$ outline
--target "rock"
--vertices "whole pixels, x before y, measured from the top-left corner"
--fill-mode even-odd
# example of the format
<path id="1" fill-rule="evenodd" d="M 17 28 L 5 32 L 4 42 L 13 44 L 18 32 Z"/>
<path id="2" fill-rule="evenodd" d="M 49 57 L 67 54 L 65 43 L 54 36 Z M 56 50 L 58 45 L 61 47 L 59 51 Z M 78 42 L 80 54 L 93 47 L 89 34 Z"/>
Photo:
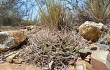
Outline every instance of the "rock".
<path id="1" fill-rule="evenodd" d="M 106 27 L 105 25 L 101 23 L 97 23 L 90 21 L 86 21 L 85 23 L 80 26 L 84 26 L 82 25 L 87 26 L 91 26 L 101 29 L 107 29 L 107 25 Z"/>
<path id="2" fill-rule="evenodd" d="M 85 49 L 81 49 L 80 48 L 79 53 L 83 53 L 86 54 L 87 52 L 91 52 L 90 48 L 83 48 Z"/>
<path id="3" fill-rule="evenodd" d="M 87 62 L 83 60 L 80 60 L 76 62 L 76 70 L 95 70 L 91 67 L 93 66 Z"/>
<path id="4" fill-rule="evenodd" d="M 23 60 L 24 59 L 13 59 L 13 62 L 17 64 L 21 64 Z"/>
<path id="5" fill-rule="evenodd" d="M 21 25 L 21 27 L 19 28 L 24 29 L 32 29 L 36 26 L 33 25 L 29 25 L 25 26 L 26 25 Z"/>
<path id="6" fill-rule="evenodd" d="M 80 56 L 82 60 L 85 60 L 89 62 L 91 57 L 92 56 L 90 56 L 93 51 L 94 51 L 96 50 L 91 50 L 90 47 L 88 47 L 84 49 L 80 49 L 79 52 Z"/>
<path id="7" fill-rule="evenodd" d="M 102 33 L 101 29 L 102 29 L 104 25 L 102 23 L 98 23 L 100 24 L 94 22 L 86 21 L 85 23 L 80 26 L 79 27 L 78 29 L 81 36 L 85 39 L 89 41 L 91 40 L 94 41 L 98 39 Z"/>
<path id="8" fill-rule="evenodd" d="M 104 38 L 103 36 L 99 41 L 99 43 L 106 44 L 110 45 L 110 34 L 106 34 L 105 36 L 104 34 Z"/>
<path id="9" fill-rule="evenodd" d="M 88 51 L 86 52 L 80 52 L 80 55 L 81 59 L 84 59 L 82 60 L 86 59 L 87 56 L 91 54 L 90 50 L 88 53 Z"/>
<path id="10" fill-rule="evenodd" d="M 109 46 L 104 44 L 96 43 L 94 43 L 89 46 L 90 48 L 90 50 L 94 50 L 96 47 L 97 49 L 96 50 L 108 50 L 109 48 Z"/>
<path id="11" fill-rule="evenodd" d="M 26 26 L 27 31 L 28 30 L 31 30 L 35 27 L 32 25 L 28 25 L 30 26 Z"/>
<path id="12" fill-rule="evenodd" d="M 82 53 L 87 54 L 88 53 L 92 53 L 93 51 L 102 50 L 108 50 L 109 48 L 109 46 L 104 44 L 96 43 L 92 43 L 94 44 L 90 44 L 89 47 L 88 47 L 84 49 L 80 49 L 79 52 Z"/>
<path id="13" fill-rule="evenodd" d="M 90 62 L 91 58 L 91 55 L 90 54 L 88 55 L 87 56 L 84 60 L 88 62 Z"/>
<path id="14" fill-rule="evenodd" d="M 34 66 L 30 65 L 18 64 L 14 64 L 6 63 L 2 63 L 4 64 L 0 64 L 0 70 L 43 70 L 41 68 Z"/>
<path id="15" fill-rule="evenodd" d="M 68 70 L 75 70 L 75 67 L 71 65 L 70 65 L 65 69 Z"/>
<path id="16" fill-rule="evenodd" d="M 88 54 L 89 55 L 91 55 L 92 52 L 99 50 L 104 50 L 108 51 L 109 47 L 108 45 L 97 43 L 92 43 L 94 44 L 90 44 L 89 47 L 85 48 L 86 49 L 81 49 L 79 50 L 80 56 L 83 60 L 89 61 L 91 59 L 87 59 Z"/>
<path id="17" fill-rule="evenodd" d="M 13 54 L 7 57 L 6 60 L 7 62 L 11 63 L 15 57 L 20 53 L 18 52 L 15 54 Z"/>
<path id="18" fill-rule="evenodd" d="M 0 32 L 0 52 L 3 51 L 5 51 L 18 46 L 23 42 L 26 40 L 26 34 L 25 36 L 24 32 L 18 31 L 3 31 L 5 32 Z"/>
<path id="19" fill-rule="evenodd" d="M 97 70 L 110 70 L 110 52 L 108 51 L 102 50 L 99 50 L 92 52 L 91 57 L 91 63 L 93 68 Z"/>
<path id="20" fill-rule="evenodd" d="M 31 25 L 25 26 L 21 25 L 20 29 L 22 29 L 31 30 L 35 28 L 37 26 Z"/>

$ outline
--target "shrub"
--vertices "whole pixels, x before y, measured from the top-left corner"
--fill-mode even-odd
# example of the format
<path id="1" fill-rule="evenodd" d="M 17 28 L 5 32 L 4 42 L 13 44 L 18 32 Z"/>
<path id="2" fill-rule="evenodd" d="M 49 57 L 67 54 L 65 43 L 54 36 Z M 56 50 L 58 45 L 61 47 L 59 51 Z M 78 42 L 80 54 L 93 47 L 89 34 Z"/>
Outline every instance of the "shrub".
<path id="1" fill-rule="evenodd" d="M 68 32 L 66 31 L 62 32 L 56 31 L 52 32 L 48 29 L 43 29 L 37 33 L 32 35 L 29 37 L 30 47 L 29 46 L 30 50 L 32 50 L 34 53 L 35 54 L 37 55 L 32 59 L 37 59 L 33 62 L 36 62 L 38 66 L 38 63 L 40 63 L 40 65 L 44 67 L 46 66 L 48 69 L 48 67 L 51 62 L 52 61 L 53 61 L 55 66 L 57 67 L 55 68 L 59 68 L 60 66 L 61 70 L 65 68 L 62 67 L 66 67 L 64 66 L 68 65 L 69 61 L 72 60 L 73 60 L 73 64 L 75 62 L 79 55 L 79 50 L 88 46 L 88 44 L 86 42 L 80 35 L 73 31 Z"/>

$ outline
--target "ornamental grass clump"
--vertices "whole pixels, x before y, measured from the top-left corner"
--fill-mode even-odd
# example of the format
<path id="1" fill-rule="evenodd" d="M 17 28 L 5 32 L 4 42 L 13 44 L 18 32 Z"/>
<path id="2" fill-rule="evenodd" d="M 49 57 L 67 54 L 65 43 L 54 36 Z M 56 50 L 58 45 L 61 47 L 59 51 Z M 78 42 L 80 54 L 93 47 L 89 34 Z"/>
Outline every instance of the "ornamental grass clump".
<path id="1" fill-rule="evenodd" d="M 64 9 L 64 5 L 61 0 L 56 1 L 54 0 L 47 1 L 47 0 L 46 1 L 45 3 L 47 3 L 43 6 L 41 6 L 41 5 L 37 3 L 39 7 L 40 12 L 38 20 L 40 21 L 40 23 L 46 27 L 50 28 L 52 30 L 57 30 L 68 29 L 69 27 L 68 28 L 69 24 L 68 22 L 70 22 L 69 18 L 68 20 L 67 17 L 67 13 L 65 7 Z"/>

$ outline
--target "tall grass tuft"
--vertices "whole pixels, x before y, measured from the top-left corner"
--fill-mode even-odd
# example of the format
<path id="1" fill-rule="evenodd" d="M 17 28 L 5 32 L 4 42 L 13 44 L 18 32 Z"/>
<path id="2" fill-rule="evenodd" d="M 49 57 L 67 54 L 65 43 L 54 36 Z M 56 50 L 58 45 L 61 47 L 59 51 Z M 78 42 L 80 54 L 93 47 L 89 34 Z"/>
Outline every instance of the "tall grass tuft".
<path id="1" fill-rule="evenodd" d="M 54 0 L 49 0 L 51 1 L 46 1 L 46 5 L 44 10 L 43 6 L 42 8 L 40 4 L 38 4 L 40 10 L 40 14 L 39 21 L 45 25 L 46 26 L 50 28 L 51 29 L 56 29 L 60 30 L 66 27 L 68 22 L 67 22 L 66 18 L 66 14 L 63 3 L 62 4 L 61 0 L 56 1 Z"/>
<path id="2" fill-rule="evenodd" d="M 87 0 L 86 5 L 86 9 L 87 9 L 89 14 L 90 14 L 91 17 L 94 21 L 100 23 L 98 22 L 102 22 L 106 20 L 107 20 L 107 19 L 110 15 L 110 0 Z"/>
<path id="3" fill-rule="evenodd" d="M 78 21 L 80 21 L 79 23 L 82 21 L 80 20 L 85 20 L 82 22 L 89 21 L 93 21 L 99 23 L 100 22 L 104 23 L 102 22 L 107 23 L 108 23 L 108 19 L 110 22 L 109 18 L 110 20 L 110 0 L 76 0 L 76 2 L 75 3 L 71 1 L 68 0 L 68 2 L 73 8 L 73 10 L 75 10 L 77 14 L 78 18 Z"/>

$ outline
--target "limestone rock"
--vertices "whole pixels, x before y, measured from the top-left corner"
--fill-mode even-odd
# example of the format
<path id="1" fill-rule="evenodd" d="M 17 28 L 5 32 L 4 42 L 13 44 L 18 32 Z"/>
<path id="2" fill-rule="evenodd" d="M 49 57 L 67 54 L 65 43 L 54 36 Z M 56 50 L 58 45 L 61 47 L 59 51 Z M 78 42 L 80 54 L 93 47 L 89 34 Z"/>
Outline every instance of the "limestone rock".
<path id="1" fill-rule="evenodd" d="M 84 60 L 88 62 L 90 62 L 91 58 L 91 55 L 90 54 L 88 55 L 87 56 Z"/>
<path id="2" fill-rule="evenodd" d="M 97 49 L 95 50 L 108 50 L 109 48 L 109 46 L 104 44 L 96 43 L 94 43 L 89 46 L 92 51 L 96 46 Z"/>
<path id="3" fill-rule="evenodd" d="M 2 63 L 4 64 L 0 64 L 0 70 L 43 70 L 41 68 L 30 65 L 18 64 L 14 64 L 6 63 Z"/>
<path id="4" fill-rule="evenodd" d="M 18 52 L 15 54 L 13 54 L 7 57 L 6 60 L 7 62 L 11 63 L 15 57 L 20 53 Z"/>
<path id="5" fill-rule="evenodd" d="M 110 70 L 110 52 L 108 51 L 102 50 L 99 50 L 92 52 L 91 57 L 91 63 L 93 68 L 97 70 Z"/>
<path id="6" fill-rule="evenodd" d="M 82 37 L 89 41 L 92 40 L 93 41 L 99 38 L 102 33 L 101 29 L 102 29 L 104 25 L 102 23 L 98 23 L 100 24 L 94 22 L 86 21 L 85 23 L 80 26 L 79 27 L 78 29 L 81 36 L 84 36 Z"/>
<path id="7" fill-rule="evenodd" d="M 75 67 L 71 65 L 67 66 L 66 70 L 75 70 Z"/>
<path id="8" fill-rule="evenodd" d="M 28 30 L 31 30 L 35 27 L 32 25 L 28 26 L 26 26 L 27 31 Z"/>
<path id="9" fill-rule="evenodd" d="M 33 30 L 32 29 L 36 27 L 34 25 L 24 26 L 22 24 L 21 29 Z"/>
<path id="10" fill-rule="evenodd" d="M 18 58 L 20 59 L 13 59 L 13 62 L 17 64 L 21 64 L 23 60 L 24 59 Z"/>
<path id="11" fill-rule="evenodd" d="M 87 26 L 91 26 L 101 29 L 107 29 L 107 26 L 101 23 L 97 23 L 90 21 L 86 21 L 85 23 L 80 26 L 84 26 L 82 25 Z"/>
<path id="12" fill-rule="evenodd" d="M 24 32 L 18 31 L 3 31 L 5 32 L 0 32 L 0 51 L 3 51 L 8 50 L 15 47 L 19 46 L 20 44 L 26 40 L 26 34 L 25 36 Z"/>
<path id="13" fill-rule="evenodd" d="M 88 54 L 86 53 L 91 53 L 98 50 L 109 50 L 109 46 L 104 44 L 96 43 L 92 43 L 94 44 L 90 44 L 89 47 L 88 47 L 84 49 L 80 49 L 79 52 L 81 53 Z"/>
<path id="14" fill-rule="evenodd" d="M 76 62 L 76 70 L 94 70 L 91 65 L 92 64 L 90 64 L 87 62 L 83 60 L 80 60 Z"/>

